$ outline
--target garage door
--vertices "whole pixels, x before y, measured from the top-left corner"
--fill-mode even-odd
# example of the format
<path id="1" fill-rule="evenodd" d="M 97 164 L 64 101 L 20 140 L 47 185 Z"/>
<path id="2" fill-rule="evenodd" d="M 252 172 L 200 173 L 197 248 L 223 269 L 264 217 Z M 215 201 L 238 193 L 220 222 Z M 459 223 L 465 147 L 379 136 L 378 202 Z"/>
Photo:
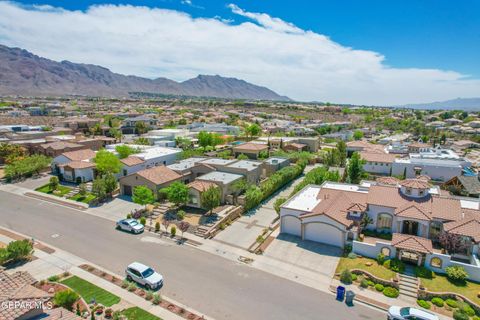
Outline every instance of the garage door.
<path id="1" fill-rule="evenodd" d="M 344 244 L 344 235 L 340 230 L 333 226 L 327 224 L 321 223 L 309 223 L 305 225 L 305 230 L 304 239 L 322 243 L 343 248 Z"/>
<path id="2" fill-rule="evenodd" d="M 130 196 L 132 196 L 132 187 L 128 185 L 123 185 L 123 195 Z"/>
<path id="3" fill-rule="evenodd" d="M 282 219 L 281 232 L 298 236 L 301 236 L 301 226 L 300 221 L 298 218 L 291 216 L 283 216 Z"/>

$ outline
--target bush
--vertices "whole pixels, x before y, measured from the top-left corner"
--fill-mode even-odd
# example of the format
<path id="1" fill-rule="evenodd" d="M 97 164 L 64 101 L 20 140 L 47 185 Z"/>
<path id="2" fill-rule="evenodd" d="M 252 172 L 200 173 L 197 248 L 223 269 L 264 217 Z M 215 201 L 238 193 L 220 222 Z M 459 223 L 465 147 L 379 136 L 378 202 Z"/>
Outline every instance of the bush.
<path id="1" fill-rule="evenodd" d="M 155 224 L 155 232 L 159 232 L 160 230 L 160 223 L 157 221 Z"/>
<path id="2" fill-rule="evenodd" d="M 140 219 L 140 223 L 145 226 L 146 224 L 146 218 L 145 217 L 141 217 Z"/>
<path id="3" fill-rule="evenodd" d="M 176 233 L 176 226 L 172 226 L 170 230 L 171 236 L 174 237 L 175 237 Z"/>
<path id="4" fill-rule="evenodd" d="M 397 298 L 399 296 L 399 292 L 396 288 L 390 287 L 385 287 L 383 291 L 383 294 L 388 297 L 393 298 Z"/>
<path id="5" fill-rule="evenodd" d="M 474 316 L 473 315 L 472 320 L 480 320 L 480 317 L 478 316 Z"/>
<path id="6" fill-rule="evenodd" d="M 60 291 L 55 294 L 53 300 L 56 306 L 62 307 L 70 311 L 74 310 L 73 309 L 74 304 L 79 298 L 78 294 L 73 291 L 69 289 L 61 291 Z"/>
<path id="7" fill-rule="evenodd" d="M 131 219 L 132 218 L 132 214 L 128 213 L 130 214 L 127 214 L 126 218 L 129 219 Z"/>
<path id="8" fill-rule="evenodd" d="M 381 284 L 376 284 L 375 287 L 376 291 L 382 292 L 384 290 L 384 286 Z"/>
<path id="9" fill-rule="evenodd" d="M 458 320 L 469 320 L 469 316 L 465 313 L 460 310 L 455 310 L 453 314 L 453 319 Z"/>
<path id="10" fill-rule="evenodd" d="M 136 284 L 132 282 L 131 281 L 128 285 L 128 291 L 132 292 L 136 290 L 137 288 Z"/>
<path id="11" fill-rule="evenodd" d="M 130 282 L 128 280 L 124 280 L 122 283 L 121 287 L 125 289 L 126 288 L 129 286 Z"/>
<path id="12" fill-rule="evenodd" d="M 355 253 L 351 252 L 348 254 L 348 258 L 352 259 L 356 259 L 358 257 Z"/>
<path id="13" fill-rule="evenodd" d="M 457 308 L 458 306 L 458 302 L 456 300 L 449 298 L 450 299 L 446 299 L 445 302 L 449 307 L 453 308 Z"/>
<path id="14" fill-rule="evenodd" d="M 145 297 L 146 300 L 152 300 L 153 298 L 153 292 L 149 291 L 147 291 Z"/>
<path id="15" fill-rule="evenodd" d="M 152 303 L 156 305 L 160 304 L 160 303 L 162 300 L 161 296 L 159 295 L 161 294 L 155 293 L 153 296 Z"/>
<path id="16" fill-rule="evenodd" d="M 367 282 L 368 286 L 375 286 L 375 283 L 373 281 L 369 280 Z"/>
<path id="17" fill-rule="evenodd" d="M 463 267 L 459 266 L 450 266 L 445 269 L 448 279 L 449 279 L 455 282 L 463 282 L 468 278 L 468 274 Z"/>
<path id="18" fill-rule="evenodd" d="M 359 277 L 355 274 L 352 274 L 351 277 L 352 277 L 352 281 L 356 281 L 358 278 Z"/>
<path id="19" fill-rule="evenodd" d="M 418 301 L 417 299 L 417 304 L 423 308 L 425 309 L 429 309 L 431 308 L 431 304 L 427 301 L 419 299 Z"/>
<path id="20" fill-rule="evenodd" d="M 179 210 L 176 215 L 177 220 L 181 221 L 184 220 L 186 213 L 185 211 L 181 210 Z"/>
<path id="21" fill-rule="evenodd" d="M 381 253 L 378 254 L 376 259 L 378 264 L 381 265 L 383 265 L 385 261 L 385 256 Z"/>
<path id="22" fill-rule="evenodd" d="M 473 316 L 475 315 L 475 311 L 470 305 L 466 303 L 461 303 L 463 304 L 459 305 L 459 310 L 460 310 L 465 313 L 469 316 Z"/>
<path id="23" fill-rule="evenodd" d="M 344 270 L 343 270 L 340 276 L 340 281 L 345 284 L 351 284 L 352 282 L 352 275 L 350 271 L 351 270 L 346 269 Z"/>
<path id="24" fill-rule="evenodd" d="M 405 267 L 404 263 L 398 259 L 389 259 L 384 262 L 383 265 L 385 267 L 392 270 L 392 271 L 401 273 L 404 271 Z"/>
<path id="25" fill-rule="evenodd" d="M 434 297 L 431 301 L 433 304 L 439 307 L 443 307 L 445 303 L 443 299 L 439 297 Z"/>
<path id="26" fill-rule="evenodd" d="M 384 261 L 383 266 L 388 269 L 392 268 L 391 267 L 390 265 L 391 261 L 390 258 L 389 260 Z"/>
<path id="27" fill-rule="evenodd" d="M 360 286 L 363 288 L 367 288 L 369 285 L 367 280 L 365 279 L 364 278 L 361 282 Z"/>
<path id="28" fill-rule="evenodd" d="M 33 243 L 29 240 L 25 239 L 23 240 L 18 240 L 10 242 L 0 255 L 1 255 L 0 262 L 5 263 L 3 262 L 10 261 L 16 261 L 25 259 L 30 256 L 33 252 Z"/>
<path id="29" fill-rule="evenodd" d="M 415 267 L 415 272 L 416 276 L 421 278 L 432 279 L 433 277 L 433 272 L 427 268 L 422 266 L 419 266 Z"/>
<path id="30" fill-rule="evenodd" d="M 58 282 L 59 278 L 59 276 L 55 275 L 51 276 L 48 278 L 48 281 L 53 282 Z"/>

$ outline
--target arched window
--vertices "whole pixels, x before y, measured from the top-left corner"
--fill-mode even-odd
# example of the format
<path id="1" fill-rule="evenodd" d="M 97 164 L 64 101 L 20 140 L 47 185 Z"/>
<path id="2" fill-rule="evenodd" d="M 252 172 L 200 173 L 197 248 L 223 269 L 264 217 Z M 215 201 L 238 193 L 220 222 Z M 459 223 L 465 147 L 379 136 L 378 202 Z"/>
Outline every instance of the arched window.
<path id="1" fill-rule="evenodd" d="M 390 248 L 386 247 L 383 247 L 381 250 L 381 252 L 384 256 L 389 257 L 391 252 Z"/>
<path id="2" fill-rule="evenodd" d="M 433 257 L 430 262 L 431 267 L 440 268 L 442 268 L 442 261 L 441 259 L 437 257 Z"/>
<path id="3" fill-rule="evenodd" d="M 377 219 L 377 227 L 378 231 L 389 232 L 391 232 L 392 222 L 392 217 L 390 214 L 386 213 L 379 213 Z"/>

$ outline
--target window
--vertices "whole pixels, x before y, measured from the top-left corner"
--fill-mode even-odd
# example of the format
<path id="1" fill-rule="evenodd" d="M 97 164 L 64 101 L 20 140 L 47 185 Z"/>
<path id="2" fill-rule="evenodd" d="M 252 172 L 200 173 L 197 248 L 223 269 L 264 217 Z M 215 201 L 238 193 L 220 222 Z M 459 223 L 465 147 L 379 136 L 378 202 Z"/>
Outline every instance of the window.
<path id="1" fill-rule="evenodd" d="M 419 191 L 419 196 L 423 196 L 425 194 L 425 190 L 421 189 Z"/>
<path id="2" fill-rule="evenodd" d="M 390 256 L 391 251 L 390 248 L 386 247 L 384 247 L 381 249 L 381 253 L 385 256 Z"/>
<path id="3" fill-rule="evenodd" d="M 440 268 L 442 268 L 442 261 L 441 259 L 437 257 L 433 257 L 430 262 L 431 267 Z"/>
<path id="4" fill-rule="evenodd" d="M 127 175 L 127 171 L 125 168 L 123 171 L 123 175 L 126 176 Z"/>
<path id="5" fill-rule="evenodd" d="M 391 230 L 392 222 L 392 218 L 390 214 L 386 213 L 381 213 L 378 215 L 377 222 L 377 229 L 379 229 L 379 231 L 389 231 Z"/>
<path id="6" fill-rule="evenodd" d="M 409 194 L 410 195 L 412 191 L 412 189 L 410 188 L 406 188 L 406 194 Z"/>

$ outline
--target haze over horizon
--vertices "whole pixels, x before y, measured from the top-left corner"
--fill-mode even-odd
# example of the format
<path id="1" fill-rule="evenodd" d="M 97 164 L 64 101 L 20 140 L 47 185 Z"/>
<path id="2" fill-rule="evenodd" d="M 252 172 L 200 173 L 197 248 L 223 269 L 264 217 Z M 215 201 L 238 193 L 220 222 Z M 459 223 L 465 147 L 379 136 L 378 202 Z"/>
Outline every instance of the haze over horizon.
<path id="1" fill-rule="evenodd" d="M 445 30 L 434 30 L 451 8 L 444 2 L 437 6 L 429 6 L 422 0 L 423 7 L 418 8 L 410 1 L 388 8 L 381 6 L 379 10 L 395 9 L 418 29 L 418 35 L 410 33 L 403 18 L 389 23 L 379 18 L 387 31 L 382 35 L 375 33 L 374 22 L 348 20 L 353 9 L 322 11 L 312 10 L 301 15 L 292 7 L 292 15 L 272 1 L 265 1 L 263 7 L 244 1 L 233 3 L 221 1 L 132 1 L 128 4 L 99 4 L 89 1 L 78 1 L 75 5 L 45 0 L 37 5 L 28 1 L 16 2 L 0 1 L 0 43 L 25 49 L 44 57 L 59 61 L 63 60 L 104 66 L 117 73 L 153 78 L 164 77 L 180 81 L 195 77 L 199 74 L 214 74 L 237 78 L 266 87 L 296 100 L 375 105 L 397 105 L 447 100 L 480 96 L 480 63 L 471 57 L 479 45 L 472 44 L 461 49 L 465 52 L 452 51 L 452 34 L 460 41 L 475 42 L 479 28 L 478 17 L 472 14 L 475 4 L 469 1 L 457 6 Z M 329 22 L 335 18 L 344 28 L 332 28 Z M 421 13 L 405 13 L 410 7 Z M 311 5 L 320 10 L 323 3 Z M 323 23 L 314 24 L 315 16 Z M 391 47 L 397 48 L 398 53 L 389 51 Z M 301 0 L 297 6 L 306 6 Z M 378 42 L 372 41 L 375 34 Z"/>

